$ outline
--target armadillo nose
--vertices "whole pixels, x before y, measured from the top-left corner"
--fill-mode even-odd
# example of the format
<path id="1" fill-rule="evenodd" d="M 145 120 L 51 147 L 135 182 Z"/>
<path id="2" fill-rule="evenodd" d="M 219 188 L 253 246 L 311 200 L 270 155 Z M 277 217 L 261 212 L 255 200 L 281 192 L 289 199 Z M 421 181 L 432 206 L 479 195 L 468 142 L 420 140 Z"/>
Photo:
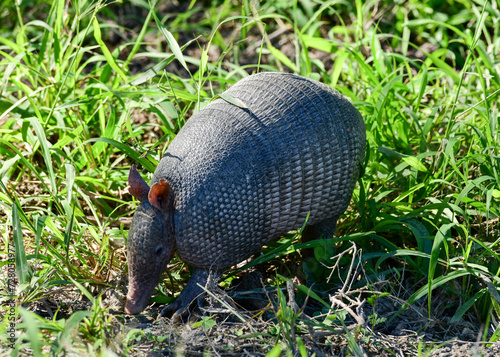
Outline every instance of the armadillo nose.
<path id="1" fill-rule="evenodd" d="M 133 315 L 139 313 L 136 310 L 135 306 L 132 304 L 127 300 L 124 310 L 126 314 Z"/>
<path id="2" fill-rule="evenodd" d="M 141 312 L 146 308 L 148 304 L 153 291 L 156 284 L 139 284 L 133 280 L 129 282 L 129 287 L 124 310 L 126 314 L 137 314 Z"/>
<path id="3" fill-rule="evenodd" d="M 130 315 L 134 315 L 139 313 L 140 311 L 134 308 L 135 307 L 126 306 L 124 310 L 126 314 Z"/>
<path id="4" fill-rule="evenodd" d="M 140 313 L 144 308 L 139 306 L 138 305 L 135 301 L 132 300 L 127 297 L 127 298 L 124 310 L 126 314 L 133 315 Z"/>
<path id="5" fill-rule="evenodd" d="M 127 294 L 126 302 L 124 310 L 126 314 L 132 315 L 137 314 L 144 310 L 147 305 L 147 303 L 149 299 L 146 300 L 140 296 L 139 295 L 139 299 L 133 292 L 131 295 L 130 291 L 128 295 Z"/>

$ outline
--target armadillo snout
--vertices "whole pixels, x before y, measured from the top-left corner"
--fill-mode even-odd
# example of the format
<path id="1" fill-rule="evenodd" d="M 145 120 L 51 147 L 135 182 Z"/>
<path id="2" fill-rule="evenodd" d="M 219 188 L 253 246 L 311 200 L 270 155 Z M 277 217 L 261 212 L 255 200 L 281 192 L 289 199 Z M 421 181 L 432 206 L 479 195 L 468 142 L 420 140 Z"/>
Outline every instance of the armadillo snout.
<path id="1" fill-rule="evenodd" d="M 160 280 L 163 272 L 171 259 L 175 251 L 175 242 L 173 236 L 171 218 L 168 210 L 163 211 L 154 207 L 147 200 L 139 206 L 134 216 L 129 234 L 127 245 L 128 255 L 128 264 L 129 286 L 125 310 L 126 314 L 136 314 L 142 311 L 147 305 L 154 289 Z"/>

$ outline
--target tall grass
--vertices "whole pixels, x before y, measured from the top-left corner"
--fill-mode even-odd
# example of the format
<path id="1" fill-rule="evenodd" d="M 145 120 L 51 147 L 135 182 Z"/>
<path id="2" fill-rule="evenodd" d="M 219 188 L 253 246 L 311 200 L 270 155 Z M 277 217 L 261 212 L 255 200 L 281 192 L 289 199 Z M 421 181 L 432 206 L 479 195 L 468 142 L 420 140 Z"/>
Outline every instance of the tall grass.
<path id="1" fill-rule="evenodd" d="M 500 28 L 498 6 L 489 2 L 445 3 L 436 7 L 429 0 L 420 3 L 309 1 L 191 2 L 174 15 L 175 9 L 137 1 L 114 3 L 60 0 L 49 3 L 3 2 L 1 12 L 6 25 L 0 29 L 0 163 L 0 231 L 2 235 L 2 255 L 8 253 L 9 242 L 15 246 L 17 285 L 15 296 L 22 323 L 16 326 L 23 337 L 17 340 L 16 350 L 31 348 L 34 355 L 42 355 L 49 348 L 57 353 L 89 349 L 127 352 L 132 341 L 109 336 L 108 329 L 116 323 L 109 311 L 100 307 L 100 293 L 118 283 L 127 267 L 123 249 L 134 204 L 124 190 L 130 164 L 139 163 L 145 175 L 150 175 L 172 139 L 192 113 L 204 107 L 211 98 L 249 73 L 267 70 L 290 71 L 325 82 L 347 96 L 362 113 L 367 129 L 368 150 L 364 171 L 351 206 L 338 224 L 337 236 L 346 237 L 313 244 L 319 261 L 332 266 L 330 257 L 350 247 L 349 239 L 362 249 L 365 274 L 356 284 L 366 287 L 404 273 L 408 295 L 402 297 L 410 304 L 426 297 L 429 318 L 446 312 L 454 322 L 464 318 L 485 323 L 484 340 L 496 341 L 499 335 L 500 299 L 499 294 L 500 136 L 498 99 L 500 94 Z M 94 304 L 91 312 L 74 312 L 57 297 L 61 291 L 76 291 Z M 295 253 L 298 246 L 293 238 L 270 245 L 261 261 Z M 182 284 L 182 264 L 177 260 L 170 269 L 175 284 Z M 330 275 L 329 269 L 315 267 L 310 273 L 318 281 Z M 443 312 L 436 310 L 435 294 L 449 298 Z M 349 259 L 341 261 L 340 280 L 346 273 Z M 119 24 L 124 18 L 135 24 L 133 31 Z M 324 291 L 317 290 L 316 300 L 325 302 Z M 5 318 L 0 328 L 2 339 L 8 323 Z M 387 291 L 396 294 L 397 289 L 387 284 Z"/>

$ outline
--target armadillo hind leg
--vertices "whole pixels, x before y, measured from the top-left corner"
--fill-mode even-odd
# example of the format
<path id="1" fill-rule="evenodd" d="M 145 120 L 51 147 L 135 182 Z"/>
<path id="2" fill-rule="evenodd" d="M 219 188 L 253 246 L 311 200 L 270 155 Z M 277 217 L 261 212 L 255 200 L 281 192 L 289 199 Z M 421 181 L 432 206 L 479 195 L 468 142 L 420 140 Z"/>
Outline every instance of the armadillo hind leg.
<path id="1" fill-rule="evenodd" d="M 336 228 L 337 218 L 330 218 L 332 219 L 327 219 L 312 225 L 307 225 L 302 233 L 302 242 L 308 242 L 313 240 L 322 239 L 326 239 L 333 238 Z M 309 260 L 310 258 L 314 258 L 314 248 L 307 248 L 302 250 L 302 254 L 305 260 Z"/>
<path id="2" fill-rule="evenodd" d="M 172 303 L 163 308 L 158 317 L 167 316 L 172 316 L 173 321 L 179 320 L 188 315 L 193 301 L 204 297 L 206 291 L 202 288 L 213 282 L 217 281 L 221 274 L 220 271 L 196 268 L 193 271 L 191 278 L 176 300 Z"/>

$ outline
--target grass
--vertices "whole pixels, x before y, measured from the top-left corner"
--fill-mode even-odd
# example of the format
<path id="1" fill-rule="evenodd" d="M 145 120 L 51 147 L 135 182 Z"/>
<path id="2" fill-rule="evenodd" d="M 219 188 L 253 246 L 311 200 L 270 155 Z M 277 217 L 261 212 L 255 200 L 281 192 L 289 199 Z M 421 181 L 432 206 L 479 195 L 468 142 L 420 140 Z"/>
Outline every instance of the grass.
<path id="1" fill-rule="evenodd" d="M 0 11 L 5 23 L 0 30 L 0 211 L 1 255 L 15 255 L 16 284 L 8 283 L 8 260 L 2 260 L 1 284 L 14 290 L 2 290 L 2 305 L 15 295 L 18 334 L 14 351 L 28 351 L 35 356 L 75 351 L 130 353 L 137 340 L 120 332 L 120 319 L 100 304 L 102 293 L 115 288 L 126 270 L 124 245 L 134 204 L 124 190 L 129 166 L 138 162 L 149 178 L 172 139 L 192 113 L 202 108 L 215 96 L 251 72 L 273 70 L 293 72 L 322 81 L 348 97 L 360 111 L 366 123 L 368 147 L 365 172 L 356 189 L 351 206 L 338 224 L 337 237 L 322 244 L 312 242 L 319 260 L 332 267 L 331 256 L 339 256 L 331 283 L 335 287 L 347 279 L 351 260 L 362 264 L 364 273 L 352 281 L 352 288 L 382 288 L 412 305 L 426 298 L 427 318 L 449 317 L 451 323 L 463 320 L 485 325 L 481 340 L 493 342 L 500 337 L 500 251 L 500 120 L 498 103 L 500 94 L 500 29 L 498 4 L 490 2 L 404 2 L 270 1 L 201 1 L 184 5 L 181 11 L 162 3 L 152 6 L 139 0 L 121 3 L 51 1 L 3 2 Z M 258 262 L 299 260 L 297 237 L 293 234 L 268 247 Z M 278 325 L 282 332 L 271 354 L 294 349 L 304 355 L 304 343 L 285 323 L 301 316 L 289 316 Z M 173 285 L 182 285 L 187 278 L 182 262 L 174 260 L 168 272 Z M 323 281 L 332 274 L 328 268 L 304 268 L 308 279 Z M 72 290 L 71 299 L 91 301 L 91 311 L 75 311 L 64 295 Z M 329 307 L 327 290 L 318 286 L 309 299 Z M 4 344 L 9 322 L 6 309 L 0 331 Z M 286 279 L 271 275 L 266 278 L 278 285 Z M 353 256 L 351 240 L 362 254 Z M 357 354 L 357 341 L 351 339 L 352 353 Z M 315 329 L 326 329 L 324 322 L 316 322 Z M 308 289 L 297 287 L 303 299 Z"/>

